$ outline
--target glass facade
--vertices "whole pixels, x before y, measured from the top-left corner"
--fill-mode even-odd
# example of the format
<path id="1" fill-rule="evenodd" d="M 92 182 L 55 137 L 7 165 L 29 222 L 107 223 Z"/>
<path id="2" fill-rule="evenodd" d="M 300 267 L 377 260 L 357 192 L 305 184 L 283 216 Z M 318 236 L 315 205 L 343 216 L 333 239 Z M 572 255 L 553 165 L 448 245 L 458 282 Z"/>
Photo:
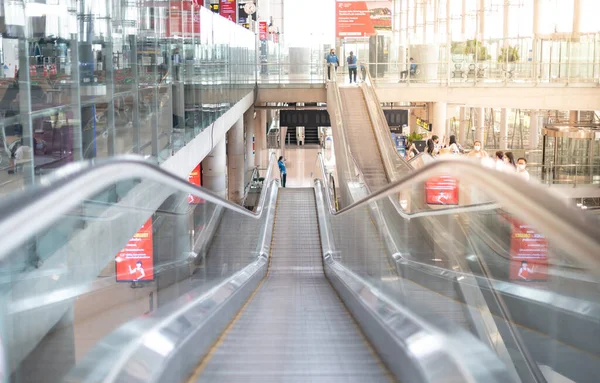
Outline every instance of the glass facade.
<path id="1" fill-rule="evenodd" d="M 1 130 L 0 195 L 36 182 L 39 176 L 70 162 L 126 154 L 139 154 L 158 164 L 165 161 L 253 89 L 256 79 L 256 45 L 253 33 L 189 1 L 121 0 L 102 1 L 92 0 L 34 0 L 24 1 L 0 0 L 0 62 L 0 126 Z"/>

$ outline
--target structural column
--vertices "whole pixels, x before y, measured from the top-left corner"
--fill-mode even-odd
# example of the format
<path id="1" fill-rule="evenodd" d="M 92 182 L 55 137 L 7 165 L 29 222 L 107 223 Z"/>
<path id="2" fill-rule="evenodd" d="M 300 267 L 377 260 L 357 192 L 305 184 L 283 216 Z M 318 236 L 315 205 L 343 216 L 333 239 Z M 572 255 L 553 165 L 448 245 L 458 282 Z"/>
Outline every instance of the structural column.
<path id="1" fill-rule="evenodd" d="M 505 1 L 504 5 L 503 20 L 503 47 L 508 47 L 509 45 L 508 39 L 509 35 L 509 24 L 510 10 L 510 6 L 509 1 Z"/>
<path id="2" fill-rule="evenodd" d="M 227 133 L 228 137 L 227 145 L 228 149 L 228 199 L 235 203 L 241 203 L 244 193 L 244 178 L 245 168 L 244 159 L 245 155 L 244 136 L 244 123 L 243 118 L 239 118 Z"/>
<path id="3" fill-rule="evenodd" d="M 581 0 L 574 0 L 573 17 L 572 32 L 573 36 L 579 36 L 580 32 L 581 12 Z"/>
<path id="4" fill-rule="evenodd" d="M 466 106 L 462 106 L 461 108 L 460 106 L 460 116 L 459 129 L 458 142 L 462 145 L 464 145 L 466 141 L 467 131 L 469 127 L 467 123 L 467 108 Z"/>
<path id="5" fill-rule="evenodd" d="M 478 12 L 479 16 L 478 21 L 478 31 L 479 41 L 483 41 L 485 37 L 485 0 L 481 0 L 479 1 Z"/>
<path id="6" fill-rule="evenodd" d="M 529 141 L 529 149 L 536 149 L 539 143 L 539 118 L 537 110 L 530 110 L 530 118 Z"/>
<path id="7" fill-rule="evenodd" d="M 480 141 L 482 145 L 482 147 L 485 147 L 484 141 L 485 131 L 485 108 L 478 108 L 477 125 L 475 135 L 475 140 Z"/>
<path id="8" fill-rule="evenodd" d="M 226 184 L 226 169 L 227 165 L 226 148 L 226 141 L 224 137 L 217 143 L 207 157 L 202 162 L 203 182 L 203 186 L 225 199 L 227 197 L 226 192 L 227 185 Z"/>
<path id="9" fill-rule="evenodd" d="M 255 124 L 254 118 L 255 110 L 253 105 L 245 112 L 243 117 L 244 123 L 244 134 L 246 145 L 246 171 L 252 170 L 255 166 L 255 149 L 256 145 L 255 140 Z M 246 183 L 251 180 L 245 180 Z"/>
<path id="10" fill-rule="evenodd" d="M 267 148 L 267 111 L 263 109 L 264 110 L 256 110 L 256 117 L 254 120 L 255 148 L 255 164 L 260 167 L 265 167 L 266 165 L 265 160 L 267 156 L 265 155 Z"/>
<path id="11" fill-rule="evenodd" d="M 433 114 L 432 129 L 432 133 L 440 138 L 440 141 L 444 137 L 446 132 L 447 116 L 447 103 L 443 102 L 434 102 L 433 105 Z"/>
<path id="12" fill-rule="evenodd" d="M 467 24 L 466 15 L 466 0 L 462 0 L 461 15 L 461 35 L 463 39 L 465 38 L 466 34 L 466 22 Z"/>
<path id="13" fill-rule="evenodd" d="M 499 143 L 499 149 L 502 150 L 507 150 L 508 148 L 508 115 L 509 111 L 507 108 L 503 108 L 502 110 L 501 108 L 500 128 Z"/>

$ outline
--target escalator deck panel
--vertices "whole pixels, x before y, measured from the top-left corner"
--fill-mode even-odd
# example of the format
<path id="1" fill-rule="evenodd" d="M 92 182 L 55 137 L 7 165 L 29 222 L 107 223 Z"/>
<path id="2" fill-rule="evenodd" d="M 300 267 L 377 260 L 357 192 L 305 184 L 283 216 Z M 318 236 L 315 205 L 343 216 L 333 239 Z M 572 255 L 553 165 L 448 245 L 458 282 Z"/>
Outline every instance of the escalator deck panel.
<path id="1" fill-rule="evenodd" d="M 389 375 L 366 341 L 325 277 L 323 271 L 314 193 L 313 189 L 280 189 L 273 236 L 272 255 L 269 275 L 215 347 L 196 381 L 201 382 L 270 382 L 275 381 L 296 382 L 390 382 Z"/>

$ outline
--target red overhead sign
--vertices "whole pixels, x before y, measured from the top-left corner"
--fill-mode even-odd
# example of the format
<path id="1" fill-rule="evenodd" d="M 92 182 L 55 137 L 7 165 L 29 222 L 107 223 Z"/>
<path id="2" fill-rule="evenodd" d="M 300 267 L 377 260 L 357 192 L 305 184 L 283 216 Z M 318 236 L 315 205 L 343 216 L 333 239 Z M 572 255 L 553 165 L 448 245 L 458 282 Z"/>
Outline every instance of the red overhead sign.
<path id="1" fill-rule="evenodd" d="M 127 243 L 126 247 L 119 252 L 115 258 L 116 276 L 117 283 L 118 282 L 154 281 L 154 275 L 153 243 L 152 224 L 152 218 L 150 218 Z"/>
<path id="2" fill-rule="evenodd" d="M 362 37 L 374 35 L 376 29 L 391 29 L 391 24 L 392 16 L 391 11 L 392 1 L 376 1 L 336 0 L 336 36 L 341 38 L 346 37 Z"/>
<path id="3" fill-rule="evenodd" d="M 220 15 L 225 18 L 235 23 L 237 23 L 237 4 L 236 0 L 220 0 Z"/>
<path id="4" fill-rule="evenodd" d="M 531 281 L 540 280 L 547 280 L 548 241 L 545 236 L 534 229 L 530 226 L 511 217 L 508 219 L 512 227 L 510 250 L 510 263 L 509 278 L 512 280 Z"/>
<path id="5" fill-rule="evenodd" d="M 431 178 L 425 183 L 426 199 L 426 204 L 439 205 L 458 205 L 459 201 L 459 189 L 457 180 L 448 176 L 441 176 L 439 177 Z"/>
<path id="6" fill-rule="evenodd" d="M 198 186 L 202 186 L 201 183 L 201 164 L 198 164 L 194 170 L 189 174 L 188 178 L 188 182 L 189 182 L 194 185 Z M 188 203 L 191 204 L 200 204 L 204 203 L 204 200 L 191 194 L 189 195 L 188 196 Z"/>
<path id="7" fill-rule="evenodd" d="M 260 21 L 259 24 L 259 39 L 262 40 L 267 40 L 268 36 L 267 35 L 268 30 L 267 29 L 267 22 L 265 21 Z"/>

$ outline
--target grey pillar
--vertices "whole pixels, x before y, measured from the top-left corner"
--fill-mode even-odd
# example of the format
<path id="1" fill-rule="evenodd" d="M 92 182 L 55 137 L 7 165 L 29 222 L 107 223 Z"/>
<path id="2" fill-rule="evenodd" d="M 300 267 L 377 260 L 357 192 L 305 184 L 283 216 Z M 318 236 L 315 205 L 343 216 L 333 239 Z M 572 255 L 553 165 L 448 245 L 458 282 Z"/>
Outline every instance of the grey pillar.
<path id="1" fill-rule="evenodd" d="M 202 165 L 203 179 L 204 183 L 203 186 L 212 191 L 223 198 L 227 197 L 226 191 L 227 187 L 226 182 L 227 161 L 226 152 L 226 142 L 224 137 L 220 142 L 217 143 L 209 155 L 203 160 Z"/>
<path id="2" fill-rule="evenodd" d="M 244 137 L 244 119 L 240 117 L 228 132 L 228 140 L 227 144 L 228 150 L 228 199 L 235 203 L 241 203 L 244 192 L 244 177 L 245 169 L 244 158 L 245 154 Z"/>
<path id="3" fill-rule="evenodd" d="M 499 149 L 502 150 L 507 150 L 508 148 L 508 116 L 509 110 L 506 108 L 502 108 L 501 111 L 500 128 L 499 145 Z"/>
<path id="4" fill-rule="evenodd" d="M 460 122 L 459 129 L 458 142 L 463 145 L 465 145 L 465 143 L 467 135 L 467 130 L 469 127 L 467 123 L 467 107 L 463 105 L 460 109 Z"/>
<path id="5" fill-rule="evenodd" d="M 482 143 L 482 147 L 485 147 L 484 139 L 485 133 L 485 108 L 478 108 L 477 123 L 475 138 L 475 140 L 477 140 L 481 142 Z"/>
<path id="6" fill-rule="evenodd" d="M 255 167 L 255 152 L 256 144 L 254 119 L 254 115 L 255 111 L 253 105 L 245 112 L 243 117 L 244 123 L 244 134 L 246 146 L 246 150 L 245 161 L 246 166 L 245 168 L 247 173 Z M 246 183 L 251 180 L 245 180 Z"/>
<path id="7" fill-rule="evenodd" d="M 254 120 L 255 148 L 255 164 L 260 167 L 264 167 L 267 166 L 265 153 L 267 149 L 267 110 L 258 110 L 256 113 L 256 117 Z"/>

